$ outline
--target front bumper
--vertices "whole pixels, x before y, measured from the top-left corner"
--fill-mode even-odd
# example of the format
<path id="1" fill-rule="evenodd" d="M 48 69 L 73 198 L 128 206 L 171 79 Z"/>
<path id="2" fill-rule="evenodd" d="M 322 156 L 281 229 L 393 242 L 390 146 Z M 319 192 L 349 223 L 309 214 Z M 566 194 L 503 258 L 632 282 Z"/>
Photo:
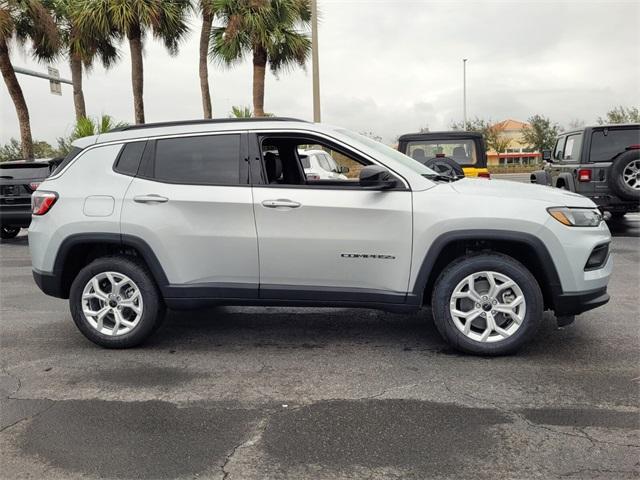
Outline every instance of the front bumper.
<path id="1" fill-rule="evenodd" d="M 556 316 L 564 316 L 577 315 L 596 308 L 608 303 L 610 298 L 606 286 L 592 290 L 574 293 L 564 293 L 556 296 L 554 309 Z"/>

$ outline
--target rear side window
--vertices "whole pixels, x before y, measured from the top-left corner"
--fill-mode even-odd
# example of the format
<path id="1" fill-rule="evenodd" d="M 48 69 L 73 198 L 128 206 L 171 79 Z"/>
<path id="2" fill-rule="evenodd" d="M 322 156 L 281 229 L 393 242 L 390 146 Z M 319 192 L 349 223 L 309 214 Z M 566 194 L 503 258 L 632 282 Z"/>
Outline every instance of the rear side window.
<path id="1" fill-rule="evenodd" d="M 158 180 L 172 183 L 195 184 L 238 185 L 240 176 L 240 134 L 230 134 L 228 135 L 220 135 L 185 137 L 157 140 L 156 145 L 156 152 L 152 177 Z"/>
<path id="2" fill-rule="evenodd" d="M 624 152 L 627 147 L 640 144 L 640 128 L 619 129 L 606 129 L 594 131 L 592 135 L 590 158 L 590 162 L 608 161 L 620 153 Z"/>
<path id="3" fill-rule="evenodd" d="M 131 176 L 136 176 L 138 171 L 141 159 L 146 145 L 146 141 L 142 141 L 138 142 L 134 142 L 125 144 L 120 153 L 114 169 L 119 173 Z"/>

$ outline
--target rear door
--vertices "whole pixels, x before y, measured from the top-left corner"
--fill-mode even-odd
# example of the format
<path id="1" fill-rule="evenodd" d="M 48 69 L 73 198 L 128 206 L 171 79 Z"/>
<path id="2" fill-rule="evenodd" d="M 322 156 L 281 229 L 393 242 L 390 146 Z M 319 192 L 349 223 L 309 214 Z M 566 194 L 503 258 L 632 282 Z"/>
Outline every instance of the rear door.
<path id="1" fill-rule="evenodd" d="M 161 264 L 170 285 L 164 293 L 170 297 L 257 297 L 258 273 L 258 252 L 251 191 L 248 181 L 246 158 L 246 134 L 240 132 L 226 133 L 162 138 L 149 141 L 138 175 L 132 182 L 124 201 L 121 225 L 123 234 L 141 238 L 148 244 Z"/>

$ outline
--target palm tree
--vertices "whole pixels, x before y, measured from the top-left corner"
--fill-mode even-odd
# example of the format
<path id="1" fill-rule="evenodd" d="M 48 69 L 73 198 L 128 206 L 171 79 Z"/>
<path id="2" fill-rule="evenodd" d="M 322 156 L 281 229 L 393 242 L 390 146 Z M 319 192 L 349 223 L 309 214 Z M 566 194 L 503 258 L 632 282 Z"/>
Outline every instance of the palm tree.
<path id="1" fill-rule="evenodd" d="M 66 155 L 70 151 L 72 142 L 76 139 L 108 132 L 114 128 L 118 127 L 127 126 L 128 124 L 124 122 L 117 122 L 109 115 L 104 114 L 94 119 L 89 117 L 81 117 L 77 119 L 72 132 L 68 137 L 58 137 L 58 152 L 62 155 Z"/>
<path id="2" fill-rule="evenodd" d="M 73 0 L 77 27 L 85 31 L 92 31 L 101 36 L 107 37 L 115 32 L 126 37 L 129 43 L 132 69 L 131 73 L 134 102 L 135 123 L 141 124 L 145 122 L 143 95 L 143 60 L 142 56 L 143 42 L 148 32 L 152 33 L 156 38 L 161 39 L 172 56 L 177 53 L 180 41 L 187 31 L 186 17 L 189 7 L 189 2 L 180 0 Z"/>
<path id="3" fill-rule="evenodd" d="M 215 11 L 213 7 L 213 0 L 198 0 L 197 5 L 197 9 L 200 13 L 202 17 L 202 24 L 199 43 L 199 75 L 204 119 L 212 119 L 212 107 L 209 87 L 208 66 L 208 56 L 211 33 L 213 21 L 215 15 Z"/>
<path id="4" fill-rule="evenodd" d="M 251 109 L 249 106 L 232 106 L 232 109 L 229 115 L 229 118 L 249 118 L 253 116 Z"/>
<path id="5" fill-rule="evenodd" d="M 83 67 L 87 70 L 91 69 L 95 58 L 99 57 L 104 67 L 108 68 L 118 60 L 119 56 L 118 51 L 114 43 L 118 38 L 117 32 L 109 31 L 107 36 L 102 35 L 98 32 L 79 28 L 76 22 L 77 11 L 73 0 L 47 0 L 55 14 L 61 38 L 69 60 L 73 87 L 73 96 L 76 118 L 78 120 L 86 116 L 86 109 L 82 85 L 83 79 Z"/>
<path id="6" fill-rule="evenodd" d="M 210 55 L 229 66 L 242 60 L 245 54 L 251 53 L 253 64 L 253 108 L 255 117 L 265 116 L 264 105 L 265 74 L 267 62 L 274 74 L 298 64 L 303 67 L 310 51 L 311 42 L 307 34 L 299 31 L 308 27 L 311 16 L 309 0 L 214 0 L 213 5 L 223 25 L 212 30 L 212 43 Z"/>
<path id="7" fill-rule="evenodd" d="M 0 5 L 0 70 L 15 107 L 17 113 L 20 129 L 22 155 L 26 159 L 33 159 L 34 156 L 29 114 L 25 99 L 9 56 L 9 44 L 14 36 L 19 44 L 31 43 L 34 57 L 43 60 L 54 58 L 58 50 L 60 39 L 53 19 L 50 13 L 40 0 L 4 0 Z"/>

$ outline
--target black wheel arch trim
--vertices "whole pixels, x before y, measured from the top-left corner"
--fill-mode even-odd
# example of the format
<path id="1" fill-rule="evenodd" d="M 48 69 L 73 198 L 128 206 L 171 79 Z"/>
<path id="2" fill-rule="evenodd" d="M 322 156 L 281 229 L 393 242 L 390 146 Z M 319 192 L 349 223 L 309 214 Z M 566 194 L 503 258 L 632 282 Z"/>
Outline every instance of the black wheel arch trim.
<path id="1" fill-rule="evenodd" d="M 425 290 L 430 280 L 435 265 L 440 255 L 449 244 L 460 241 L 480 240 L 512 242 L 530 247 L 536 254 L 542 268 L 545 284 L 541 288 L 547 287 L 551 295 L 552 307 L 556 305 L 556 300 L 562 293 L 562 286 L 553 260 L 548 250 L 540 238 L 528 233 L 502 230 L 479 229 L 445 232 L 434 240 L 426 254 L 419 269 L 411 295 L 418 298 L 422 304 Z"/>
<path id="2" fill-rule="evenodd" d="M 84 233 L 71 235 L 62 242 L 57 251 L 52 272 L 43 272 L 33 269 L 34 275 L 40 277 L 36 281 L 42 290 L 49 295 L 61 298 L 67 298 L 68 294 L 62 284 L 65 265 L 72 249 L 78 245 L 103 244 L 113 245 L 123 249 L 128 247 L 136 250 L 144 261 L 156 282 L 161 289 L 168 284 L 168 279 L 160 263 L 152 249 L 145 241 L 136 236 L 127 234 L 94 232 L 96 233 Z"/>

